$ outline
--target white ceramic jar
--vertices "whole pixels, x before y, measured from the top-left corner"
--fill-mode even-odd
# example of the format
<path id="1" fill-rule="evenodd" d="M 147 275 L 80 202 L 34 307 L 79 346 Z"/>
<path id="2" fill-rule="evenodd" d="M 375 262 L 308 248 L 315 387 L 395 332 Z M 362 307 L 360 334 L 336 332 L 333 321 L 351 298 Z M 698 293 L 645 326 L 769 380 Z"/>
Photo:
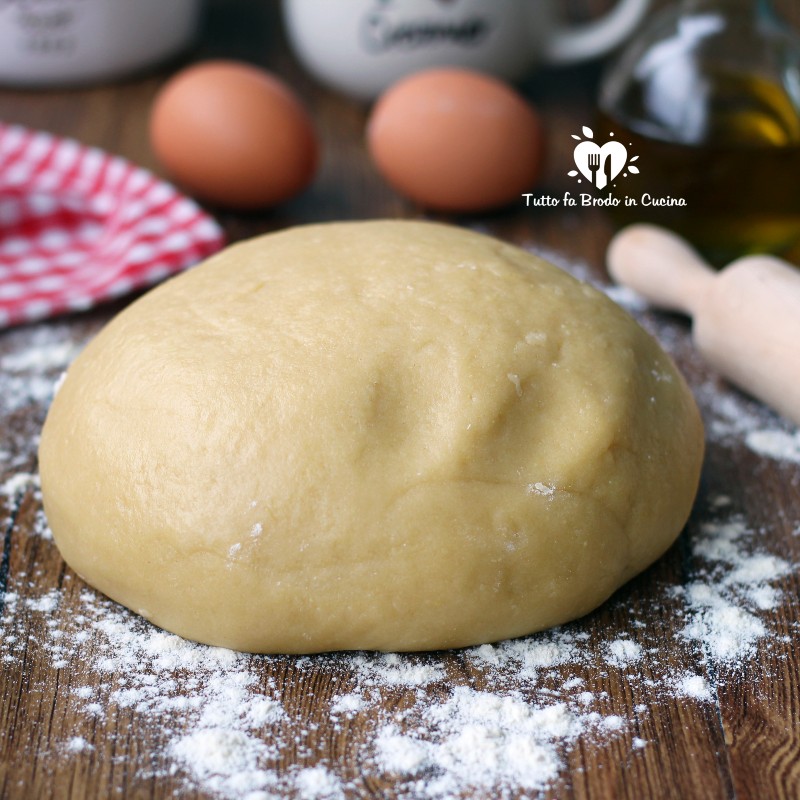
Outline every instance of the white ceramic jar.
<path id="1" fill-rule="evenodd" d="M 651 0 L 619 0 L 606 15 L 582 25 L 567 25 L 559 16 L 564 4 L 555 0 L 283 0 L 284 19 L 290 43 L 303 65 L 324 83 L 356 97 L 370 99 L 401 77 L 417 70 L 438 66 L 460 66 L 491 73 L 505 79 L 518 79 L 537 63 L 573 63 L 605 53 L 629 35 L 647 11 Z"/>
<path id="2" fill-rule="evenodd" d="M 44 87 L 102 82 L 119 78 L 167 58 L 187 45 L 195 33 L 201 0 L 0 0 L 0 83 L 20 87 Z"/>

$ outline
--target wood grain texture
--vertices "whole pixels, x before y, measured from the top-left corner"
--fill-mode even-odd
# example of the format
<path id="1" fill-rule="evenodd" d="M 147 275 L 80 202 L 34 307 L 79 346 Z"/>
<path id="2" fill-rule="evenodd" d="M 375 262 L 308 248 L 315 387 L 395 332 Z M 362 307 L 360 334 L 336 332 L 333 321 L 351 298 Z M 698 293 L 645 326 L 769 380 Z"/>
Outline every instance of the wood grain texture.
<path id="1" fill-rule="evenodd" d="M 783 604 L 764 615 L 777 632 L 736 670 L 713 664 L 695 643 L 680 641 L 681 601 L 660 589 L 690 583 L 703 570 L 691 547 L 692 538 L 712 516 L 710 499 L 723 494 L 757 532 L 759 546 L 797 566 L 800 560 L 800 466 L 762 458 L 734 439 L 709 443 L 700 496 L 688 530 L 661 560 L 627 585 L 597 611 L 565 629 L 587 635 L 588 660 L 551 669 L 534 691 L 558 690 L 566 676 L 580 676 L 584 689 L 601 698 L 602 712 L 632 720 L 622 736 L 581 742 L 563 755 L 565 768 L 542 797 L 581 800 L 658 799 L 761 800 L 800 798 L 800 579 L 796 569 L 774 584 L 784 592 Z M 171 773 L 166 732 L 144 714 L 113 705 L 94 719 L 75 710 L 74 689 L 98 682 L 97 672 L 75 657 L 59 668 L 42 643 L 48 635 L 45 616 L 17 614 L 0 639 L 0 658 L 14 647 L 15 659 L 0 663 L 0 797 L 9 800 L 49 799 L 211 797 L 201 788 L 188 785 L 180 771 Z M 373 171 L 362 142 L 368 107 L 325 91 L 297 67 L 282 38 L 275 4 L 232 0 L 211 2 L 202 40 L 191 57 L 241 57 L 264 64 L 288 78 L 312 109 L 325 148 L 319 177 L 306 194 L 274 210 L 246 215 L 218 213 L 231 241 L 289 225 L 319 220 L 426 216 L 393 193 Z M 402 779 L 376 775 L 359 743 L 372 735 L 368 721 L 356 718 L 334 724 L 326 710 L 331 697 L 354 688 L 357 676 L 336 660 L 251 657 L 247 668 L 259 676 L 264 694 L 275 690 L 293 720 L 304 720 L 302 737 L 289 721 L 270 723 L 260 735 L 286 740 L 278 761 L 281 770 L 326 762 L 348 781 L 348 798 L 410 797 Z M 158 172 L 146 139 L 149 103 L 170 71 L 166 69 L 107 88 L 53 92 L 0 91 L 0 119 L 74 137 L 117 153 Z M 21 605 L 57 587 L 64 597 L 53 614 L 65 625 L 79 610 L 84 583 L 64 564 L 52 542 L 36 534 L 41 506 L 34 487 L 0 500 L 0 599 L 8 586 L 19 587 Z M 584 264 L 588 275 L 603 277 L 603 254 L 613 228 L 602 211 L 587 209 L 529 209 L 514 207 L 488 216 L 440 219 L 476 227 L 569 263 Z M 571 186 L 566 175 L 573 145 L 569 135 L 591 119 L 600 68 L 594 63 L 569 70 L 543 70 L 521 88 L 541 108 L 547 127 L 548 160 L 540 191 L 558 195 Z M 36 472 L 35 438 L 45 417 L 44 403 L 30 401 L 0 416 L 0 484 L 21 472 Z M 26 348 L 44 327 L 65 340 L 86 342 L 127 300 L 92 312 L 0 334 L 0 356 Z M 718 384 L 691 349 L 684 321 L 645 313 L 643 324 L 665 337 L 693 386 L 704 392 Z M 490 690 L 486 677 L 459 651 L 435 655 L 446 665 L 447 678 L 429 687 L 431 697 L 445 698 L 455 685 Z M 660 656 L 638 662 L 636 680 L 603 660 L 604 643 L 623 635 Z M 670 675 L 687 671 L 705 677 L 716 693 L 710 704 L 662 693 Z M 400 686 L 381 694 L 384 714 L 411 706 L 416 690 Z M 71 736 L 83 736 L 95 749 L 64 756 L 60 743 Z M 800 28 L 800 6 L 788 0 L 775 5 Z M 609 5 L 575 1 L 576 13 Z M 649 742 L 642 750 L 632 746 L 636 736 Z"/>

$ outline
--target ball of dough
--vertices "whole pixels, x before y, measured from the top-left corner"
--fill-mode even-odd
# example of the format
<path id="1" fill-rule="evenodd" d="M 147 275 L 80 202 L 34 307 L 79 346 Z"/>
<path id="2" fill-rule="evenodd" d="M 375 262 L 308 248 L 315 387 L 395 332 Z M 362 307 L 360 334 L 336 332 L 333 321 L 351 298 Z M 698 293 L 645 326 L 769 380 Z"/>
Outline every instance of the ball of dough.
<path id="1" fill-rule="evenodd" d="M 57 543 L 66 561 L 93 586 L 162 627 L 189 638 L 246 651 L 301 653 L 345 649 L 411 650 L 456 647 L 523 635 L 585 615 L 668 548 L 686 521 L 696 491 L 703 450 L 703 428 L 692 396 L 670 360 L 651 337 L 604 295 L 521 249 L 460 228 L 409 221 L 373 221 L 304 226 L 240 243 L 142 297 L 111 321 L 72 364 L 51 408 L 41 437 L 40 466 L 45 508 Z"/>

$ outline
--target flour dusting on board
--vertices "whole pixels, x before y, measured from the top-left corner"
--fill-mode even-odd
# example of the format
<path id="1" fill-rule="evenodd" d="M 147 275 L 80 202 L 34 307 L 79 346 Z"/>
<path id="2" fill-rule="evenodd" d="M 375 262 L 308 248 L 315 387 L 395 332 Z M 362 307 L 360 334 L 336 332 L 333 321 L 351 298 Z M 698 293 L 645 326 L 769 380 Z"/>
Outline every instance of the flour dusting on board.
<path id="1" fill-rule="evenodd" d="M 58 378 L 82 348 L 71 340 L 68 327 L 57 326 L 38 326 L 30 332 L 12 331 L 4 335 L 7 339 L 24 341 L 24 345 L 0 356 L 0 414 L 7 414 L 28 405 L 50 403 Z"/>
<path id="2" fill-rule="evenodd" d="M 681 698 L 698 703 L 713 702 L 716 684 L 745 667 L 759 645 L 778 635 L 763 613 L 781 603 L 781 592 L 774 584 L 793 568 L 786 562 L 758 549 L 755 532 L 724 504 L 726 515 L 691 532 L 690 547 L 697 560 L 691 583 L 656 587 L 652 605 L 672 605 L 685 624 L 676 636 L 698 649 L 697 672 L 675 672 L 664 649 L 663 635 L 644 610 L 630 609 L 630 635 L 606 640 L 601 633 L 584 631 L 579 624 L 520 639 L 461 650 L 458 655 L 472 685 L 456 685 L 448 680 L 448 668 L 437 654 L 342 654 L 307 657 L 273 657 L 243 654 L 192 643 L 158 629 L 66 576 L 63 588 L 35 594 L 26 576 L 10 581 L 1 622 L 4 662 L 21 660 L 26 647 L 39 647 L 72 676 L 69 703 L 86 726 L 63 745 L 64 753 L 81 754 L 99 719 L 126 710 L 136 715 L 139 724 L 157 729 L 167 743 L 165 756 L 187 785 L 222 798 L 278 798 L 294 792 L 309 798 L 343 798 L 363 788 L 342 763 L 278 769 L 282 753 L 291 747 L 305 750 L 313 763 L 314 731 L 306 724 L 296 690 L 285 697 L 272 679 L 263 680 L 263 663 L 285 663 L 301 684 L 321 669 L 348 689 L 310 698 L 324 710 L 335 733 L 357 718 L 363 731 L 359 759 L 402 797 L 445 800 L 468 790 L 487 797 L 519 790 L 537 793 L 558 781 L 566 753 L 579 742 L 591 748 L 619 739 L 632 755 L 647 748 L 642 726 L 649 707 L 614 708 L 601 685 L 609 669 L 615 670 L 633 697 Z M 135 766 L 146 775 L 146 758 Z M 401 704 L 386 701 L 403 696 Z"/>
<path id="3" fill-rule="evenodd" d="M 612 602 L 622 609 L 628 626 L 609 635 L 584 621 L 530 637 L 461 650 L 444 659 L 438 654 L 341 654 L 306 657 L 274 657 L 244 654 L 192 643 L 158 629 L 91 590 L 67 570 L 59 587 L 42 585 L 41 574 L 10 569 L 0 603 L 0 664 L 17 667 L 44 654 L 63 677 L 59 684 L 75 721 L 74 729 L 40 758 L 100 759 L 104 722 L 125 714 L 132 737 L 146 729 L 165 744 L 158 758 L 133 748 L 129 769 L 144 780 L 153 776 L 153 763 L 188 789 L 222 799 L 270 800 L 287 796 L 331 800 L 363 795 L 376 777 L 399 797 L 438 800 L 460 796 L 532 796 L 560 785 L 571 748 L 614 748 L 635 760 L 654 745 L 650 715 L 654 704 L 680 701 L 684 708 L 714 703 L 718 687 L 754 669 L 758 655 L 785 634 L 776 628 L 773 612 L 785 601 L 780 582 L 798 566 L 764 549 L 759 524 L 742 516 L 732 496 L 712 491 L 699 500 L 709 513 L 682 538 L 689 578 L 678 584 L 663 583 L 651 573 L 650 595 L 641 602 L 624 588 Z M 63 369 L 79 349 L 68 340 L 66 327 L 44 326 L 7 334 L 0 364 L 0 417 L 9 417 L 26 405 L 43 412 Z M 696 388 L 713 446 L 750 449 L 753 459 L 768 458 L 795 472 L 800 461 L 800 434 L 755 403 L 710 381 Z M 35 464 L 36 430 L 22 429 L 15 440 L 0 443 L 0 518 L 7 530 L 24 507 L 30 521 L 11 535 L 33 535 L 42 557 L 57 557 L 43 512 Z M 684 333 L 648 320 L 667 349 L 683 347 Z M 642 302 L 629 292 L 609 291 L 611 297 L 638 314 Z M 266 676 L 265 664 L 290 674 L 291 688 Z M 324 753 L 345 751 L 329 744 L 332 736 L 348 745 L 341 761 L 325 760 Z M 615 701 L 603 688 L 612 677 L 626 688 Z M 309 725 L 309 702 L 324 724 Z M 552 487 L 534 483 L 530 491 L 547 496 Z M 787 527 L 800 536 L 800 520 Z"/>

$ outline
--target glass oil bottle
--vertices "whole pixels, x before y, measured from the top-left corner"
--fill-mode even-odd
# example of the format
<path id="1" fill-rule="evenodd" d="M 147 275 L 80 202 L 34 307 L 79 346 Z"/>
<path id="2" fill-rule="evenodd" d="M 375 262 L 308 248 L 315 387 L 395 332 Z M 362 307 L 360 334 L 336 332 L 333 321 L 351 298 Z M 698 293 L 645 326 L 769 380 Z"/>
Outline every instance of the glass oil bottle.
<path id="1" fill-rule="evenodd" d="M 665 225 L 686 237 L 718 265 L 750 252 L 781 252 L 800 239 L 800 38 L 777 20 L 766 0 L 684 0 L 655 17 L 647 28 L 627 47 L 604 79 L 600 94 L 597 136 L 612 137 L 626 146 L 629 159 L 637 155 L 638 174 L 619 176 L 609 190 L 622 202 L 613 210 L 619 224 L 644 221 Z M 651 198 L 683 198 L 686 205 L 645 205 L 640 201 L 645 193 Z M 626 195 L 638 202 L 634 205 L 623 202 Z"/>

